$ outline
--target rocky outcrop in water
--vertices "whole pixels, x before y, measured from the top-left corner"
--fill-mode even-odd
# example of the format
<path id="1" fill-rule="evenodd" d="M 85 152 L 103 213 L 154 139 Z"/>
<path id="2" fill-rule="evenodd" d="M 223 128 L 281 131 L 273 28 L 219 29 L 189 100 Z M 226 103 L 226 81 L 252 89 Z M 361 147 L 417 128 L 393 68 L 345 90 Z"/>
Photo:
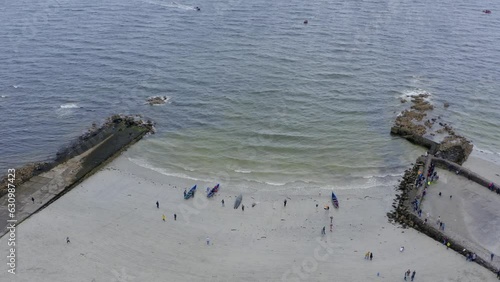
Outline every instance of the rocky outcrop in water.
<path id="1" fill-rule="evenodd" d="M 62 163 L 89 150 L 110 137 L 114 137 L 113 146 L 107 147 L 115 147 L 105 151 L 110 151 L 114 152 L 118 151 L 120 146 L 125 147 L 136 139 L 140 139 L 145 134 L 155 132 L 154 123 L 150 121 L 143 121 L 140 116 L 114 115 L 110 117 L 100 126 L 93 124 L 91 128 L 81 135 L 68 146 L 66 146 L 58 151 L 54 159 L 46 162 L 29 163 L 20 167 L 15 168 L 16 174 L 14 185 L 17 187 L 31 178 L 49 170 Z M 7 174 L 1 179 L 0 193 L 0 197 L 7 193 Z M 112 155 L 105 152 L 100 155 Z"/>
<path id="2" fill-rule="evenodd" d="M 400 136 L 415 144 L 426 147 L 432 154 L 436 154 L 442 158 L 461 164 L 466 160 L 472 151 L 473 146 L 471 142 L 465 138 L 456 134 L 451 126 L 442 122 L 437 122 L 441 117 L 428 118 L 428 112 L 434 109 L 433 105 L 427 100 L 430 94 L 423 93 L 411 99 L 412 105 L 409 109 L 405 110 L 396 118 L 394 126 L 391 129 L 391 134 Z"/>
<path id="3" fill-rule="evenodd" d="M 152 96 L 154 97 L 150 97 L 147 99 L 147 103 L 151 105 L 158 105 L 165 104 L 167 100 L 168 102 L 168 97 L 166 96 Z"/>
<path id="4" fill-rule="evenodd" d="M 444 139 L 439 146 L 436 155 L 442 158 L 459 164 L 463 164 L 467 159 L 471 152 L 472 152 L 473 146 L 470 141 L 465 138 L 461 136 L 451 135 L 444 138 Z"/>

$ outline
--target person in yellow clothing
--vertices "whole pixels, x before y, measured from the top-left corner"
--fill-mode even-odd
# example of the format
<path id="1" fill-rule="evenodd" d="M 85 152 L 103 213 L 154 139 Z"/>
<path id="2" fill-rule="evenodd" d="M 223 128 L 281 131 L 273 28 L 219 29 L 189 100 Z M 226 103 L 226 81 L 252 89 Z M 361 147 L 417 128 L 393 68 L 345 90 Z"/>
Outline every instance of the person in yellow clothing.
<path id="1" fill-rule="evenodd" d="M 165 222 L 166 218 L 164 214 L 162 216 L 163 221 Z"/>

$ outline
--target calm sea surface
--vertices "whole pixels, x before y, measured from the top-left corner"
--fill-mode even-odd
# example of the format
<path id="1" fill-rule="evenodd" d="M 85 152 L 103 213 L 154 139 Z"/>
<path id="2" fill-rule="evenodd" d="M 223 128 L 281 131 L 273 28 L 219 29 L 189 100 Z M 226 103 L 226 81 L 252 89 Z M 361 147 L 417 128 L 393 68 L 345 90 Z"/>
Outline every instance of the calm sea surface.
<path id="1" fill-rule="evenodd" d="M 408 104 L 400 104 L 400 97 L 430 92 L 435 112 L 469 138 L 490 158 L 500 160 L 500 1 L 375 1 L 220 0 L 208 1 L 79 1 L 6 1 L 0 8 L 0 107 L 2 130 L 0 137 L 0 170 L 30 161 L 49 159 L 62 146 L 97 122 L 114 113 L 139 113 L 157 122 L 158 133 L 140 142 L 128 152 L 135 163 L 166 173 L 191 179 L 230 180 L 236 185 L 267 184 L 284 187 L 366 188 L 394 182 L 422 150 L 388 134 L 395 116 Z M 161 106 L 149 106 L 144 103 L 146 98 L 155 95 L 168 96 L 168 104 Z M 493 10 L 491 15 L 482 14 L 483 9 Z M 443 102 L 449 102 L 451 106 L 444 110 Z"/>

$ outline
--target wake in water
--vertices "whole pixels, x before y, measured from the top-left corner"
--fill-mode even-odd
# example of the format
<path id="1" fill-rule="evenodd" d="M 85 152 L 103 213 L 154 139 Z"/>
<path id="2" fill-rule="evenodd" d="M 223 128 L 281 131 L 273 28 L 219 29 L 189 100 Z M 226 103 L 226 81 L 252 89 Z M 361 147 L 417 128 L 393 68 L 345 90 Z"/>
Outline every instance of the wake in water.
<path id="1" fill-rule="evenodd" d="M 141 2 L 153 5 L 162 6 L 162 7 L 178 9 L 183 10 L 200 10 L 198 9 L 200 8 L 187 5 L 180 4 L 176 2 L 166 3 L 165 3 L 162 1 L 141 1 Z"/>

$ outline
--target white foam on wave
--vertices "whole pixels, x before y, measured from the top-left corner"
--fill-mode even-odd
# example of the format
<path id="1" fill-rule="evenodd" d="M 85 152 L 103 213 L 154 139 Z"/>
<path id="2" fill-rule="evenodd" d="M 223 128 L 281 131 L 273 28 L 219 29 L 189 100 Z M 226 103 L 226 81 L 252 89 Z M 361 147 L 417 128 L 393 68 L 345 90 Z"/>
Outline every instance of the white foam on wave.
<path id="1" fill-rule="evenodd" d="M 431 100 L 432 94 L 429 92 L 423 89 L 415 88 L 417 89 L 407 90 L 403 91 L 402 94 L 397 97 L 397 98 L 401 100 L 410 101 L 412 98 L 420 95 L 423 94 L 430 95 L 426 98 L 424 98 L 425 101 L 430 102 Z"/>
<path id="2" fill-rule="evenodd" d="M 7 98 L 9 96 L 5 95 L 1 95 L 0 98 Z"/>
<path id="3" fill-rule="evenodd" d="M 240 173 L 249 174 L 247 173 L 252 173 L 252 171 L 250 170 L 240 170 L 236 169 L 233 171 Z"/>
<path id="4" fill-rule="evenodd" d="M 476 145 L 475 145 L 473 150 L 481 153 L 487 154 L 500 155 L 500 152 L 495 152 L 480 148 Z"/>
<path id="5" fill-rule="evenodd" d="M 20 85 L 12 85 L 12 87 L 16 89 L 20 87 Z"/>
<path id="6" fill-rule="evenodd" d="M 76 103 L 66 103 L 68 104 L 64 104 L 60 105 L 60 108 L 65 109 L 80 108 Z"/>
<path id="7" fill-rule="evenodd" d="M 189 176 L 185 174 L 179 173 L 175 173 L 168 171 L 167 170 L 163 168 L 159 168 L 152 165 L 143 160 L 139 159 L 131 158 L 129 156 L 128 160 L 139 166 L 147 169 L 152 170 L 161 174 L 168 176 L 197 181 L 199 181 L 203 182 L 204 180 Z"/>
<path id="8" fill-rule="evenodd" d="M 283 186 L 289 183 L 286 182 L 282 183 L 270 182 L 263 182 L 266 184 L 273 186 Z"/>
<path id="9" fill-rule="evenodd" d="M 379 178 L 396 177 L 400 177 L 404 175 L 403 173 L 398 173 L 400 174 L 392 174 L 376 175 L 372 175 L 364 176 L 361 178 L 368 179 L 375 178 Z"/>
<path id="10" fill-rule="evenodd" d="M 471 155 L 494 163 L 500 165 L 500 152 L 497 152 L 484 149 L 480 148 L 475 145 L 474 146 L 474 147 Z"/>
<path id="11" fill-rule="evenodd" d="M 141 1 L 144 3 L 160 6 L 168 8 L 174 8 L 184 10 L 196 10 L 196 7 L 191 6 L 177 3 L 175 2 L 168 3 L 164 3 L 160 1 Z"/>

